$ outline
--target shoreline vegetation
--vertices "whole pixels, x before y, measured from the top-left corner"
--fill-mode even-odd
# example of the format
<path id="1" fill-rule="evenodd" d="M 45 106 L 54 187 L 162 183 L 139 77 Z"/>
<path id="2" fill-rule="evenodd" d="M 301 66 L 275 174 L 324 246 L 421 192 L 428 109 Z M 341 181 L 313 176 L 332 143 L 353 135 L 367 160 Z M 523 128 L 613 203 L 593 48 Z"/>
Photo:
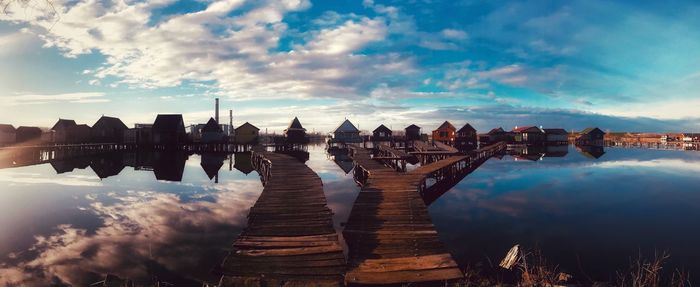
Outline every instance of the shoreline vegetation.
<path id="1" fill-rule="evenodd" d="M 489 266 L 478 264 L 474 266 L 468 265 L 463 270 L 466 277 L 458 282 L 443 285 L 453 287 L 511 286 L 526 287 L 573 287 L 586 286 L 609 287 L 659 287 L 663 286 L 674 287 L 691 287 L 690 273 L 677 269 L 667 269 L 666 264 L 671 255 L 665 251 L 661 252 L 655 251 L 653 256 L 646 257 L 640 253 L 634 258 L 630 258 L 629 267 L 613 272 L 611 279 L 606 281 L 588 277 L 584 271 L 580 271 L 578 277 L 561 271 L 558 265 L 553 264 L 546 259 L 539 247 L 525 249 L 515 244 L 499 264 L 495 265 L 489 260 Z M 410 286 L 419 286 L 420 284 L 411 284 Z"/>

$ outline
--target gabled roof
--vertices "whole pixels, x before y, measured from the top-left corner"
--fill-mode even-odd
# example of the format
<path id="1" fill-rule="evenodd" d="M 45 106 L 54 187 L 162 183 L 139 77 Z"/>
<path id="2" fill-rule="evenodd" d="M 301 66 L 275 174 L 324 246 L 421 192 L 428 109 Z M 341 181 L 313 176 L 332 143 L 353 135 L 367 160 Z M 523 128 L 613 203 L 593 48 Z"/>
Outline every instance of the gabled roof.
<path id="1" fill-rule="evenodd" d="M 392 133 L 392 131 L 388 128 L 382 124 L 374 130 L 373 133 L 382 132 L 382 131 L 388 133 Z"/>
<path id="2" fill-rule="evenodd" d="M 412 124 L 405 128 L 406 130 L 411 129 L 420 129 L 420 127 L 414 124 Z"/>
<path id="3" fill-rule="evenodd" d="M 601 133 L 605 133 L 603 131 L 596 127 L 590 127 L 588 128 L 587 128 L 582 131 L 581 130 L 581 134 L 588 134 L 596 130 Z"/>
<path id="4" fill-rule="evenodd" d="M 12 125 L 6 124 L 0 124 L 0 131 L 10 133 L 14 133 L 16 131 L 14 127 Z"/>
<path id="5" fill-rule="evenodd" d="M 201 130 L 203 132 L 223 132 L 223 131 L 217 122 L 212 118 L 209 119 L 209 120 L 204 126 Z"/>
<path id="6" fill-rule="evenodd" d="M 491 129 L 491 130 L 487 133 L 491 135 L 493 134 L 504 133 L 505 131 L 502 127 L 498 127 L 498 128 Z"/>
<path id="7" fill-rule="evenodd" d="M 469 123 L 466 123 L 463 127 L 458 130 L 458 132 L 462 132 L 471 131 L 476 131 L 476 129 L 472 127 Z"/>
<path id="8" fill-rule="evenodd" d="M 542 132 L 542 130 L 535 126 L 524 126 L 522 127 L 518 127 L 513 129 L 512 131 L 515 132 L 519 133 L 529 131 L 535 131 Z"/>
<path id="9" fill-rule="evenodd" d="M 76 126 L 76 122 L 74 120 L 64 119 L 59 119 L 56 123 L 51 129 L 53 130 L 66 129 L 70 127 Z"/>
<path id="10" fill-rule="evenodd" d="M 21 132 L 35 132 L 42 133 L 42 129 L 38 127 L 25 126 L 21 126 L 16 129 L 17 132 L 23 131 Z"/>
<path id="11" fill-rule="evenodd" d="M 359 132 L 359 131 L 350 121 L 346 119 L 342 124 L 335 129 L 334 133 L 343 132 Z"/>
<path id="12" fill-rule="evenodd" d="M 256 131 L 261 130 L 248 122 L 245 122 L 244 124 L 234 129 L 237 131 L 240 131 L 238 130 L 245 128 L 243 127 L 255 129 Z"/>
<path id="13" fill-rule="evenodd" d="M 550 134 L 565 135 L 569 133 L 565 130 L 560 128 L 545 128 L 547 129 L 543 129 L 546 134 Z"/>
<path id="14" fill-rule="evenodd" d="M 437 128 L 437 130 L 441 130 L 445 129 L 456 130 L 456 129 L 449 121 L 445 121 L 444 123 Z"/>
<path id="15" fill-rule="evenodd" d="M 291 122 L 287 129 L 285 130 L 302 130 L 306 131 L 305 127 L 304 129 L 297 117 L 295 117 Z"/>
<path id="16" fill-rule="evenodd" d="M 181 114 L 158 114 L 153 125 L 153 130 L 160 131 L 177 131 L 180 127 L 181 122 L 184 128 L 184 123 L 183 118 Z"/>
<path id="17" fill-rule="evenodd" d="M 225 157 L 224 155 L 210 154 L 205 153 L 201 155 L 201 160 L 200 165 L 208 176 L 210 180 L 216 176 L 223 165 Z"/>
<path id="18" fill-rule="evenodd" d="M 103 126 L 120 129 L 124 130 L 129 128 L 118 118 L 114 117 L 102 116 L 93 126 L 93 128 L 100 128 Z"/>

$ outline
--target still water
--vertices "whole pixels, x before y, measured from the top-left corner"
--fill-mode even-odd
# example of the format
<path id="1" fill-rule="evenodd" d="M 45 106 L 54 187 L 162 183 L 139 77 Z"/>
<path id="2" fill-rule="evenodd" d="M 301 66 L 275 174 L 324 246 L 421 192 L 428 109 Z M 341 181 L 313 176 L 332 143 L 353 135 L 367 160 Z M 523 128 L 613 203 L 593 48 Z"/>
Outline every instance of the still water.
<path id="1" fill-rule="evenodd" d="M 200 286 L 219 280 L 211 271 L 225 257 L 237 235 L 245 226 L 247 213 L 262 190 L 259 176 L 251 169 L 248 154 L 148 154 L 122 153 L 0 169 L 0 284 L 13 283 L 24 286 L 44 286 L 48 284 L 82 286 L 102 280 L 107 273 L 131 279 L 142 285 L 163 282 L 184 286 Z M 700 250 L 695 244 L 700 241 L 700 152 L 610 148 L 603 150 L 578 150 L 572 146 L 540 154 L 492 158 L 452 188 L 430 202 L 429 211 L 441 239 L 462 267 L 496 264 L 512 245 L 538 246 L 550 262 L 559 265 L 561 270 L 605 280 L 627 266 L 631 257 L 666 250 L 672 254 L 670 265 L 683 267 L 694 275 L 700 273 L 700 265 L 693 260 L 700 257 Z M 359 190 L 352 177 L 350 160 L 327 154 L 322 146 L 310 146 L 307 164 L 322 178 L 329 207 L 333 210 L 336 229 L 341 232 Z M 20 159 L 9 165 L 25 165 Z"/>

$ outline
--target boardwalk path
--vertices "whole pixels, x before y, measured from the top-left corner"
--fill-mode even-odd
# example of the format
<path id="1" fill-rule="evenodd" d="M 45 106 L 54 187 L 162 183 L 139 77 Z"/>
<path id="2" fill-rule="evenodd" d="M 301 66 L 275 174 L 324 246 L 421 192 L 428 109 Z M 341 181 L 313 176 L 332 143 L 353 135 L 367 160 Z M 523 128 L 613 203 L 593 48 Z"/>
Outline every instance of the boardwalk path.
<path id="1" fill-rule="evenodd" d="M 346 267 L 345 258 L 332 222 L 332 212 L 327 206 L 321 179 L 307 166 L 290 156 L 257 150 L 253 152 L 252 161 L 262 178 L 265 186 L 259 198 L 248 214 L 248 226 L 234 243 L 234 250 L 225 260 L 221 267 L 223 275 L 220 286 L 341 286 Z"/>
<path id="2" fill-rule="evenodd" d="M 460 278 L 464 276 L 458 268 L 456 263 L 440 241 L 429 216 L 427 209 L 417 190 L 425 177 L 425 173 L 399 173 L 370 158 L 367 150 L 354 146 L 351 153 L 355 162 L 356 172 L 363 187 L 355 202 L 343 233 L 349 248 L 348 261 L 349 269 L 345 278 L 347 284 L 390 284 L 410 282 L 440 281 Z"/>

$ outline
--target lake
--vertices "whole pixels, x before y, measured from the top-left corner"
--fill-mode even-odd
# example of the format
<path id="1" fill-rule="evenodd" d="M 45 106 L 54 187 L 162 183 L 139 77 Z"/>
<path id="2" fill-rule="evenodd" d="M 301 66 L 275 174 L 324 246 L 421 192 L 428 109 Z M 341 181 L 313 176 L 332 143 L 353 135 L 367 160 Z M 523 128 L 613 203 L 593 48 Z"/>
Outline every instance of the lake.
<path id="1" fill-rule="evenodd" d="M 219 281 L 211 271 L 227 254 L 238 233 L 245 227 L 247 212 L 262 191 L 260 179 L 250 165 L 248 154 L 201 154 L 120 152 L 31 165 L 32 160 L 20 155 L 9 156 L 0 166 L 12 168 L 0 169 L 0 283 L 18 283 L 24 286 L 66 285 L 85 286 L 112 274 L 144 284 L 166 282 L 182 286 L 198 286 Z M 646 255 L 667 250 L 671 255 L 669 267 L 682 267 L 694 274 L 700 273 L 700 264 L 692 260 L 699 258 L 700 226 L 700 153 L 689 151 L 615 148 L 578 150 L 574 145 L 553 150 L 490 159 L 452 188 L 430 198 L 429 211 L 441 239 L 462 267 L 496 265 L 514 244 L 540 249 L 547 259 L 563 271 L 600 280 L 610 279 L 641 252 Z M 345 157 L 328 155 L 323 146 L 310 146 L 307 165 L 321 176 L 329 206 L 334 212 L 334 223 L 339 233 L 348 217 L 359 188 L 352 179 L 352 163 Z"/>

